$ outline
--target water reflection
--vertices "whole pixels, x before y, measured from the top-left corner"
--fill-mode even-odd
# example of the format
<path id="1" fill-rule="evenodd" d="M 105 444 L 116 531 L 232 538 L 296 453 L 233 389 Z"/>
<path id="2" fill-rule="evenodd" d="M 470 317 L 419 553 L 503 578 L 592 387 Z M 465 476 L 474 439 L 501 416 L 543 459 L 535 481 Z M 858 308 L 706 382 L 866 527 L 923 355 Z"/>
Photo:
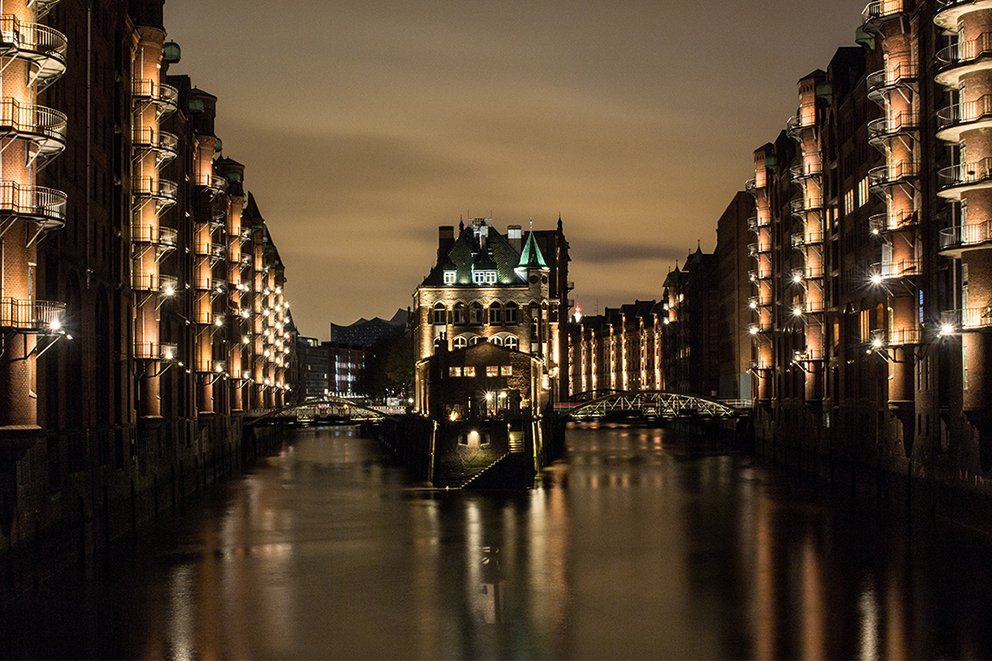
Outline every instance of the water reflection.
<path id="1" fill-rule="evenodd" d="M 552 467 L 533 491 L 505 494 L 435 491 L 410 483 L 377 445 L 344 428 L 300 431 L 281 453 L 188 514 L 156 543 L 153 552 L 120 563 L 103 577 L 20 604 L 4 613 L 0 650 L 8 656 L 371 658 L 899 658 L 992 656 L 992 643 L 982 626 L 988 619 L 989 543 L 946 531 L 917 530 L 911 538 L 902 522 L 861 515 L 818 494 L 797 488 L 790 479 L 693 439 L 654 429 L 588 426 L 568 430 L 568 460 Z"/>

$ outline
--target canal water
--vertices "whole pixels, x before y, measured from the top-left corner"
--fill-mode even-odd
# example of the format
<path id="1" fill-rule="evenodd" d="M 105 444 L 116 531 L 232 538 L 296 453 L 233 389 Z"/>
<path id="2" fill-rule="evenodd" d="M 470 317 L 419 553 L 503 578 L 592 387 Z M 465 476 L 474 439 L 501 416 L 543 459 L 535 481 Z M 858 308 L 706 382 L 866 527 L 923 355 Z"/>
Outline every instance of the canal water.
<path id="1" fill-rule="evenodd" d="M 604 425 L 568 428 L 566 458 L 546 472 L 532 491 L 504 494 L 430 490 L 412 482 L 380 447 L 347 426 L 289 432 L 280 454 L 261 461 L 250 474 L 224 484 L 140 540 L 141 552 L 122 551 L 87 577 L 69 576 L 1 609 L 0 657 L 181 658 L 858 658 L 992 658 L 992 546 L 982 537 L 933 525 L 914 525 L 872 507 L 866 514 L 846 501 L 801 486 L 794 477 L 671 431 Z"/>

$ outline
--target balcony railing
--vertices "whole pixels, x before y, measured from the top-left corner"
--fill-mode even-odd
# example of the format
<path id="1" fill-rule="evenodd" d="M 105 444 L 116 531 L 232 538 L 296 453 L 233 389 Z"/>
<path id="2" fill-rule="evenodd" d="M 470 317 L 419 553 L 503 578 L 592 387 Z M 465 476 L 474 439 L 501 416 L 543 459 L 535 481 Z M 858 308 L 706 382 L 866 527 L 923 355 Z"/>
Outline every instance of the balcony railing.
<path id="1" fill-rule="evenodd" d="M 228 180 L 224 177 L 214 174 L 209 174 L 199 177 L 199 185 L 203 186 L 215 194 L 218 194 L 226 191 L 228 184 Z"/>
<path id="2" fill-rule="evenodd" d="M 872 0 L 867 5 L 862 13 L 863 18 L 866 23 L 872 21 L 893 16 L 898 14 L 904 11 L 903 4 L 903 0 Z"/>
<path id="3" fill-rule="evenodd" d="M 914 226 L 917 220 L 917 215 L 915 211 L 906 211 L 902 210 L 894 213 L 882 213 L 872 215 L 869 219 L 869 228 L 875 235 L 885 231 L 896 231 Z"/>
<path id="4" fill-rule="evenodd" d="M 980 223 L 971 223 L 961 226 L 944 229 L 940 231 L 940 241 L 941 249 L 957 248 L 982 244 L 992 241 L 992 220 Z"/>
<path id="5" fill-rule="evenodd" d="M 914 258 L 891 261 L 890 262 L 876 263 L 872 265 L 871 272 L 880 276 L 884 279 L 896 279 L 918 275 L 921 271 L 921 263 L 919 259 Z"/>
<path id="6" fill-rule="evenodd" d="M 945 189 L 982 183 L 988 181 L 992 175 L 992 157 L 986 157 L 976 162 L 957 165 L 944 168 L 938 171 L 938 181 L 940 189 Z"/>
<path id="7" fill-rule="evenodd" d="M 790 203 L 791 209 L 793 214 L 798 215 L 804 214 L 805 212 L 820 209 L 822 208 L 822 198 L 809 196 L 801 196 L 791 200 Z"/>
<path id="8" fill-rule="evenodd" d="M 822 174 L 822 163 L 818 162 L 813 162 L 807 163 L 804 161 L 803 163 L 790 167 L 790 173 L 793 180 L 800 180 Z"/>
<path id="9" fill-rule="evenodd" d="M 755 242 L 748 245 L 749 256 L 754 257 L 760 254 L 770 252 L 771 248 L 770 244 L 768 243 Z"/>
<path id="10" fill-rule="evenodd" d="M 176 247 L 178 239 L 178 231 L 174 228 L 161 226 L 141 225 L 132 225 L 132 242 L 139 243 L 155 244 L 165 248 L 173 249 Z"/>
<path id="11" fill-rule="evenodd" d="M 992 120 L 992 95 L 986 94 L 977 99 L 948 106 L 937 112 L 937 132 L 948 129 L 988 120 Z"/>
<path id="12" fill-rule="evenodd" d="M 962 41 L 939 50 L 936 55 L 937 62 L 943 67 L 951 67 L 969 64 L 987 55 L 992 54 L 992 32 L 983 32 L 975 39 L 968 41 Z"/>
<path id="13" fill-rule="evenodd" d="M 0 302 L 0 328 L 18 332 L 40 334 L 57 334 L 61 331 L 66 312 L 66 304 L 62 302 L 24 300 L 15 298 L 2 298 Z"/>
<path id="14" fill-rule="evenodd" d="M 909 327 L 905 328 L 892 328 L 886 334 L 885 340 L 886 344 L 893 346 L 919 344 L 922 336 L 921 331 L 918 327 Z"/>
<path id="15" fill-rule="evenodd" d="M 43 106 L 28 104 L 23 104 L 12 98 L 5 98 L 0 101 L 0 132 L 12 131 L 37 140 L 42 150 L 50 152 L 57 152 L 64 149 L 66 140 L 67 118 L 62 112 Z"/>
<path id="16" fill-rule="evenodd" d="M 158 360 L 169 361 L 176 360 L 178 356 L 178 345 L 174 343 L 148 342 L 136 342 L 134 349 L 134 358 L 142 360 Z"/>
<path id="17" fill-rule="evenodd" d="M 0 181 L 0 213 L 8 213 L 26 217 L 40 224 L 43 229 L 55 229 L 63 227 L 65 223 L 67 199 L 65 192 L 49 188 L 30 186 L 22 186 L 16 182 Z"/>
<path id="18" fill-rule="evenodd" d="M 941 325 L 949 325 L 958 330 L 966 330 L 992 327 L 992 306 L 987 306 L 983 308 L 972 308 L 949 310 L 941 313 Z"/>
<path id="19" fill-rule="evenodd" d="M 227 249 L 223 243 L 215 242 L 204 242 L 202 241 L 195 243 L 194 254 L 198 256 L 208 256 L 214 259 L 220 259 L 224 257 Z"/>
<path id="20" fill-rule="evenodd" d="M 956 31 L 959 24 L 959 19 L 962 13 L 968 10 L 970 6 L 978 5 L 980 9 L 987 9 L 987 0 L 937 0 L 937 5 L 933 20 L 936 25 L 946 30 Z"/>
<path id="21" fill-rule="evenodd" d="M 889 136 L 903 134 L 917 130 L 919 126 L 916 114 L 911 112 L 902 112 L 890 117 L 884 117 L 873 120 L 868 123 L 869 140 L 878 140 Z"/>
<path id="22" fill-rule="evenodd" d="M 769 280 L 771 277 L 771 269 L 753 269 L 749 271 L 749 280 L 752 282 L 758 282 L 764 280 Z"/>
<path id="23" fill-rule="evenodd" d="M 139 79 L 133 81 L 133 97 L 139 101 L 148 101 L 156 105 L 159 118 L 178 109 L 178 90 L 172 86 L 149 79 Z"/>
<path id="24" fill-rule="evenodd" d="M 176 135 L 163 131 L 157 131 L 153 128 L 149 127 L 143 127 L 141 128 L 135 127 L 132 133 L 132 142 L 136 147 L 152 150 L 157 153 L 159 165 L 160 164 L 177 156 L 178 146 L 178 139 Z"/>
<path id="25" fill-rule="evenodd" d="M 885 89 L 897 86 L 905 85 L 917 79 L 919 75 L 919 68 L 915 63 L 906 63 L 896 64 L 884 69 L 869 74 L 866 78 L 866 84 L 869 93 L 881 91 Z"/>
<path id="26" fill-rule="evenodd" d="M 175 203 L 178 193 L 178 188 L 177 183 L 163 179 L 148 177 L 132 179 L 132 187 L 134 195 L 139 198 L 149 198 L 153 199 L 162 207 Z"/>
<path id="27" fill-rule="evenodd" d="M 23 23 L 13 14 L 5 14 L 0 17 L 0 50 L 4 51 L 5 56 L 9 54 L 30 61 L 34 69 L 32 83 L 38 92 L 42 91 L 63 74 L 66 67 L 67 40 L 65 35 L 47 26 L 33 23 Z"/>
<path id="28" fill-rule="evenodd" d="M 870 169 L 868 174 L 870 186 L 880 186 L 893 185 L 919 176 L 919 168 L 916 162 L 910 161 L 901 161 L 888 165 L 880 166 Z"/>

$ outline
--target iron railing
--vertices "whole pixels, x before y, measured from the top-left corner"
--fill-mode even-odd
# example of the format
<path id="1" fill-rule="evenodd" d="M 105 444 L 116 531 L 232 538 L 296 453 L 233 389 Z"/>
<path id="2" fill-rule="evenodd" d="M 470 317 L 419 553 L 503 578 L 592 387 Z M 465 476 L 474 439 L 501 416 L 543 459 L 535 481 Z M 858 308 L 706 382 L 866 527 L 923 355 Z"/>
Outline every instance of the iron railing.
<path id="1" fill-rule="evenodd" d="M 0 302 L 0 328 L 28 333 L 57 333 L 61 330 L 66 311 L 66 306 L 64 302 L 28 300 L 13 298 L 2 298 Z"/>

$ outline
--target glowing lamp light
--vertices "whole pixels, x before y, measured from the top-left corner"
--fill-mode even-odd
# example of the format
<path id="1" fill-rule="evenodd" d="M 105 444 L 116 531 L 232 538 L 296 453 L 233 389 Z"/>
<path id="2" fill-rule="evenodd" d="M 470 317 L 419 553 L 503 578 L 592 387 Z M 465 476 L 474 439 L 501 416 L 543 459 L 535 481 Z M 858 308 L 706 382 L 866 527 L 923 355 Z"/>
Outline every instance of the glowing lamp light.
<path id="1" fill-rule="evenodd" d="M 757 326 L 751 326 L 749 329 L 749 333 L 752 335 L 757 335 L 759 331 Z"/>
<path id="2" fill-rule="evenodd" d="M 756 309 L 757 307 L 757 302 L 753 300 L 749 302 L 749 307 L 752 309 Z"/>
<path id="3" fill-rule="evenodd" d="M 883 279 L 880 273 L 876 273 L 871 275 L 870 280 L 871 284 L 877 286 L 881 284 Z"/>
<path id="4" fill-rule="evenodd" d="M 872 343 L 873 348 L 878 349 L 882 348 L 883 344 L 884 344 L 881 337 L 877 337 L 873 338 Z"/>
<path id="5" fill-rule="evenodd" d="M 940 326 L 940 335 L 948 335 L 953 334 L 954 330 L 953 324 L 945 323 Z"/>
<path id="6" fill-rule="evenodd" d="M 797 317 L 802 315 L 803 313 L 803 309 L 801 306 L 797 306 L 793 308 L 793 315 Z"/>
<path id="7" fill-rule="evenodd" d="M 174 289 L 171 285 L 167 285 L 164 290 L 163 293 L 165 296 L 170 297 L 174 295 L 175 294 L 175 290 Z"/>
<path id="8" fill-rule="evenodd" d="M 248 335 L 244 335 L 242 339 L 242 342 L 247 345 L 248 344 L 250 344 L 250 338 Z"/>
<path id="9" fill-rule="evenodd" d="M 214 323 L 217 327 L 223 326 L 224 321 L 222 316 L 217 316 Z"/>
<path id="10" fill-rule="evenodd" d="M 167 348 L 164 352 L 163 357 L 166 360 L 172 360 L 174 357 L 173 352 L 171 348 Z"/>
<path id="11" fill-rule="evenodd" d="M 215 370 L 218 374 L 223 372 L 223 367 L 219 364 L 218 363 L 215 367 Z"/>
<path id="12" fill-rule="evenodd" d="M 798 283 L 802 281 L 803 277 L 801 273 L 795 273 L 792 278 L 794 283 Z"/>
<path id="13" fill-rule="evenodd" d="M 51 320 L 48 325 L 50 330 L 55 331 L 59 331 L 62 327 L 60 319 L 56 318 Z"/>

